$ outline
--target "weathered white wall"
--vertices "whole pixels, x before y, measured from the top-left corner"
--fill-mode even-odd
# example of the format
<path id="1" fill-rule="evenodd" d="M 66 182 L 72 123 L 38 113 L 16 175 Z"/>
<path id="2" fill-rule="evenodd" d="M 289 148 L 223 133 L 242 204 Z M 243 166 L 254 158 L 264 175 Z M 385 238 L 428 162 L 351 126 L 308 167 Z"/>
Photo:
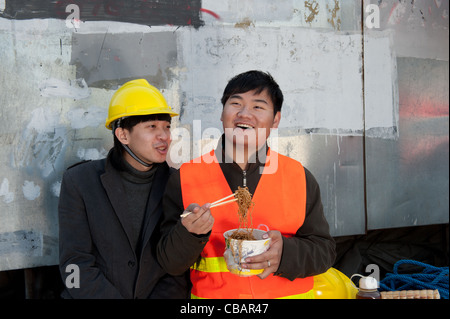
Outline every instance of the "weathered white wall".
<path id="1" fill-rule="evenodd" d="M 183 150 L 183 154 L 172 153 L 171 161 L 175 167 L 214 146 L 209 139 L 201 142 L 202 133 L 212 128 L 220 129 L 221 95 L 228 80 L 238 73 L 251 69 L 269 71 L 279 83 L 285 95 L 281 125 L 275 145 L 280 152 L 302 161 L 316 176 L 320 184 L 327 218 L 333 235 L 359 234 L 365 232 L 364 171 L 364 138 L 396 143 L 399 139 L 399 100 L 397 70 L 398 52 L 410 57 L 408 49 L 424 58 L 448 62 L 448 53 L 434 37 L 427 40 L 435 56 L 415 42 L 399 42 L 396 21 L 409 13 L 410 7 L 393 3 L 380 8 L 382 28 L 369 30 L 363 35 L 360 1 L 316 0 L 309 1 L 291 0 L 276 1 L 266 0 L 221 1 L 203 0 L 201 17 L 205 24 L 197 28 L 173 25 L 151 27 L 133 23 L 105 21 L 80 22 L 79 28 L 69 28 L 64 20 L 51 18 L 17 20 L 0 16 L 0 270 L 56 264 L 58 252 L 57 204 L 62 173 L 66 167 L 80 160 L 104 158 L 112 144 L 111 132 L 104 128 L 109 99 L 121 84 L 133 78 L 144 77 L 160 88 L 170 104 L 182 115 L 175 120 L 173 149 Z M 448 37 L 448 2 L 441 10 L 444 28 L 427 27 Z M 200 119 L 201 133 L 195 134 L 192 123 Z M 0 1 L 0 15 L 5 9 L 5 1 Z"/>

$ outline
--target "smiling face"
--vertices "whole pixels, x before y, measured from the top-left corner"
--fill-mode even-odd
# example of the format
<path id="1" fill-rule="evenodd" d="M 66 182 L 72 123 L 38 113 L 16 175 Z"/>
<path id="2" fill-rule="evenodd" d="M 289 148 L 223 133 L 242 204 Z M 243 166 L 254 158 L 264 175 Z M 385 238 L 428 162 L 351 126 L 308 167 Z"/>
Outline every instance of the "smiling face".
<path id="1" fill-rule="evenodd" d="M 246 152 L 253 153 L 261 148 L 265 143 L 270 134 L 270 129 L 278 127 L 280 120 L 280 112 L 274 113 L 274 106 L 272 101 L 266 90 L 259 92 L 255 89 L 244 93 L 239 93 L 231 95 L 225 103 L 221 117 L 225 134 L 226 142 L 233 143 L 234 152 L 241 147 Z"/>
<path id="2" fill-rule="evenodd" d="M 128 146 L 136 156 L 148 164 L 165 162 L 171 141 L 170 122 L 162 120 L 151 120 L 136 124 L 132 129 L 117 128 L 115 132 L 116 136 L 121 143 Z M 135 168 L 142 171 L 149 169 L 138 162 L 126 152 L 124 154 L 126 161 Z"/>

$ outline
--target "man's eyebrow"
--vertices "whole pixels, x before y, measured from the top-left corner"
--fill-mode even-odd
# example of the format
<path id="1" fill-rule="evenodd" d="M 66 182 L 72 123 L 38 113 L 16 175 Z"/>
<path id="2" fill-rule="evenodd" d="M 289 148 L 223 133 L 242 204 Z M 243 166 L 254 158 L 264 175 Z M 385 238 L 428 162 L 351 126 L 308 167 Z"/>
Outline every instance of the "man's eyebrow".
<path id="1" fill-rule="evenodd" d="M 267 104 L 267 105 L 269 104 L 266 100 L 262 99 L 253 99 L 252 101 L 254 102 Z M 243 97 L 238 94 L 234 94 L 229 97 L 229 99 L 235 98 L 241 100 L 243 100 Z"/>
<path id="2" fill-rule="evenodd" d="M 254 99 L 253 101 L 255 102 L 267 104 L 268 105 L 269 104 L 266 100 L 262 99 Z"/>

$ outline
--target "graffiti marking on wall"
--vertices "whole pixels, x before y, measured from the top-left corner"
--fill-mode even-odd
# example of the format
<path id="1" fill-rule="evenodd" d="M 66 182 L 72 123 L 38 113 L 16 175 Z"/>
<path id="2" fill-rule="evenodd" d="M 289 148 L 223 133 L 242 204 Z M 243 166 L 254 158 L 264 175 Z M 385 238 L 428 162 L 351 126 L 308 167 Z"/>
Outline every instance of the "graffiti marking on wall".
<path id="1" fill-rule="evenodd" d="M 196 28 L 203 26 L 204 22 L 200 19 L 201 0 L 126 0 L 78 0 L 44 1 L 6 0 L 3 12 L 0 12 L 0 17 L 19 20 L 30 19 L 40 19 L 53 18 L 66 20 L 72 14 L 75 23 L 78 15 L 82 21 L 116 21 L 133 23 L 153 26 L 162 25 L 193 26 Z M 68 20 L 72 22 L 72 15 Z"/>

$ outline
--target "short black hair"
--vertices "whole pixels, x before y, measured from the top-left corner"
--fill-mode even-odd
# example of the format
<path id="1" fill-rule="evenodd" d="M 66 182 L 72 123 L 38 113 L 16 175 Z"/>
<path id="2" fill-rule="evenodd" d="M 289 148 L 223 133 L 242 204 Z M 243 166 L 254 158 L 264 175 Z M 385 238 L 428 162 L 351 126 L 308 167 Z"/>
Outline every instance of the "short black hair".
<path id="1" fill-rule="evenodd" d="M 281 109 L 284 97 L 278 84 L 268 72 L 266 72 L 255 70 L 251 70 L 235 76 L 230 80 L 224 90 L 221 101 L 223 106 L 232 95 L 246 92 L 254 90 L 259 94 L 266 89 L 271 99 L 274 106 L 274 117 Z"/>
<path id="2" fill-rule="evenodd" d="M 143 115 L 126 117 L 122 119 L 121 120 L 120 127 L 127 129 L 131 131 L 134 126 L 140 123 L 150 121 L 167 121 L 171 124 L 171 116 L 168 114 L 151 114 L 149 115 Z"/>

